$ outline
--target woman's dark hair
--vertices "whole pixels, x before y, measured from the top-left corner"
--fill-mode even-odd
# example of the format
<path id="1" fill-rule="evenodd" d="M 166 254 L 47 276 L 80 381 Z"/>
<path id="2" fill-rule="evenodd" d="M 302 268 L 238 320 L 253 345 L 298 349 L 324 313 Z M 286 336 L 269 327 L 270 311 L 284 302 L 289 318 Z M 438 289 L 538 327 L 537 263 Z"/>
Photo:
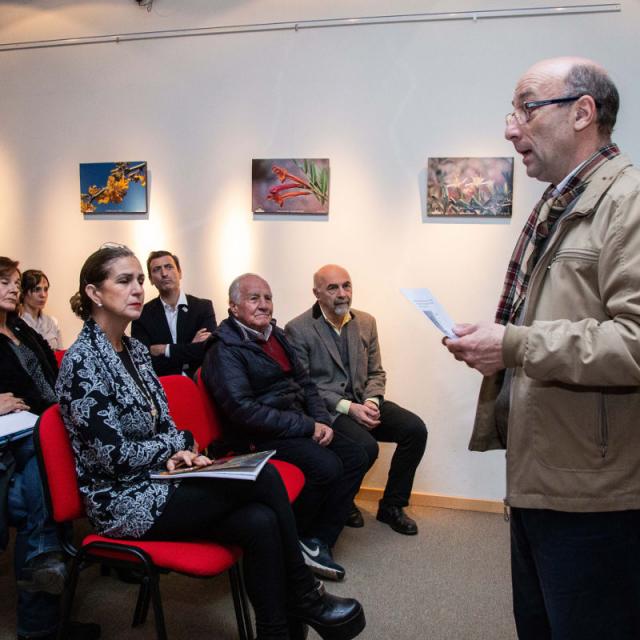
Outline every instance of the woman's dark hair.
<path id="1" fill-rule="evenodd" d="M 42 279 L 46 280 L 47 286 L 51 286 L 48 278 L 44 272 L 40 270 L 30 269 L 22 273 L 21 280 L 21 284 L 20 303 L 23 304 L 25 295 L 30 292 L 33 292 Z"/>
<path id="2" fill-rule="evenodd" d="M 7 257 L 2 256 L 0 259 L 0 277 L 7 277 L 16 272 L 20 273 L 18 268 L 19 262 L 11 259 Z"/>
<path id="3" fill-rule="evenodd" d="M 91 315 L 93 302 L 89 297 L 85 290 L 87 285 L 91 284 L 97 287 L 109 277 L 109 268 L 112 262 L 120 258 L 127 257 L 135 257 L 135 255 L 129 248 L 124 245 L 114 244 L 109 243 L 104 245 L 87 258 L 81 270 L 79 280 L 79 290 L 71 297 L 70 302 L 72 311 L 83 320 L 87 320 Z"/>

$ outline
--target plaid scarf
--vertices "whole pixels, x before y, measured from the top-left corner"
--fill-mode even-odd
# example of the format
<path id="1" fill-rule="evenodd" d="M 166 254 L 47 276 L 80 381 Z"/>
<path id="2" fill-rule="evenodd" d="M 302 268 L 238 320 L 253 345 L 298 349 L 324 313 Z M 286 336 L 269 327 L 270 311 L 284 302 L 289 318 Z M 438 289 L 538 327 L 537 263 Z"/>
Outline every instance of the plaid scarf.
<path id="1" fill-rule="evenodd" d="M 528 218 L 517 242 L 507 268 L 502 292 L 496 313 L 495 322 L 502 324 L 513 322 L 525 300 L 529 281 L 546 241 L 552 232 L 557 221 L 567 208 L 585 189 L 591 176 L 604 162 L 617 156 L 620 152 L 616 144 L 610 144 L 601 148 L 585 162 L 578 172 L 569 179 L 561 192 L 557 194 L 554 184 L 548 187 Z"/>

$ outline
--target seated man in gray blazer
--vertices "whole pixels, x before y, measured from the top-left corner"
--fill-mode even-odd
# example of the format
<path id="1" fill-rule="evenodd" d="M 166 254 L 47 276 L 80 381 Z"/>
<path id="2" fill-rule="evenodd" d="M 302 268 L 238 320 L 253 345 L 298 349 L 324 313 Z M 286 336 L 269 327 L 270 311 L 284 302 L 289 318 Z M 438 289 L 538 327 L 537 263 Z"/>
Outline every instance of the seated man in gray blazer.
<path id="1" fill-rule="evenodd" d="M 375 319 L 365 312 L 351 309 L 352 285 L 348 272 L 338 265 L 325 265 L 315 274 L 313 291 L 317 299 L 313 307 L 288 323 L 285 328 L 286 334 L 316 385 L 333 419 L 332 428 L 364 446 L 369 458 L 369 469 L 378 456 L 378 441 L 398 443 L 392 459 L 386 487 L 377 512 L 377 519 L 390 525 L 393 530 L 406 535 L 417 535 L 417 525 L 402 509 L 408 505 L 416 469 L 422 458 L 426 446 L 427 432 L 425 424 L 419 417 L 396 404 L 384 398 L 386 376 L 382 367 Z M 358 527 L 365 523 L 354 504 L 347 524 Z"/>

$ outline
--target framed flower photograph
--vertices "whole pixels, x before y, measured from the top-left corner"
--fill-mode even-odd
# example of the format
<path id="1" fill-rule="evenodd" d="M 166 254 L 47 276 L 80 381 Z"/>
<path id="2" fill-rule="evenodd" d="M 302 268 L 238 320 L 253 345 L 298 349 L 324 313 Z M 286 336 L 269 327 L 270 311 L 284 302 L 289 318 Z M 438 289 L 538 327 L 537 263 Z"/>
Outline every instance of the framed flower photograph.
<path id="1" fill-rule="evenodd" d="M 512 216 L 513 171 L 514 161 L 512 157 L 472 158 L 439 157 L 428 159 L 427 172 L 427 216 L 441 217 L 456 216 L 497 217 L 508 217 Z"/>
<path id="2" fill-rule="evenodd" d="M 147 213 L 148 206 L 147 191 L 147 162 L 130 162 L 92 163 L 80 164 L 80 206 L 82 214 L 112 214 Z"/>
<path id="3" fill-rule="evenodd" d="M 252 164 L 252 210 L 254 214 L 282 214 L 329 215 L 329 194 L 330 172 L 328 159 L 253 159 Z"/>

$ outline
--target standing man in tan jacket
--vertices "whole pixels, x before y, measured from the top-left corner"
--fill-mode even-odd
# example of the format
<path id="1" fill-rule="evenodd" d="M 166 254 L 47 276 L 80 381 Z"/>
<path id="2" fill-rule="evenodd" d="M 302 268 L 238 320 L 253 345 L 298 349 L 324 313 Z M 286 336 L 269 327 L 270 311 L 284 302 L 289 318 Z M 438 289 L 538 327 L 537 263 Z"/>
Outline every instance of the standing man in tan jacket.
<path id="1" fill-rule="evenodd" d="M 507 448 L 507 506 L 511 508 L 511 545 L 514 612 L 520 640 L 632 640 L 640 637 L 640 173 L 610 140 L 619 104 L 617 90 L 603 67 L 581 58 L 560 58 L 537 63 L 522 76 L 515 89 L 512 112 L 507 115 L 505 135 L 522 157 L 528 176 L 551 183 L 528 219 L 511 257 L 495 321 L 457 326 L 457 340 L 444 340 L 449 352 L 484 375 L 470 448 L 478 451 Z"/>

